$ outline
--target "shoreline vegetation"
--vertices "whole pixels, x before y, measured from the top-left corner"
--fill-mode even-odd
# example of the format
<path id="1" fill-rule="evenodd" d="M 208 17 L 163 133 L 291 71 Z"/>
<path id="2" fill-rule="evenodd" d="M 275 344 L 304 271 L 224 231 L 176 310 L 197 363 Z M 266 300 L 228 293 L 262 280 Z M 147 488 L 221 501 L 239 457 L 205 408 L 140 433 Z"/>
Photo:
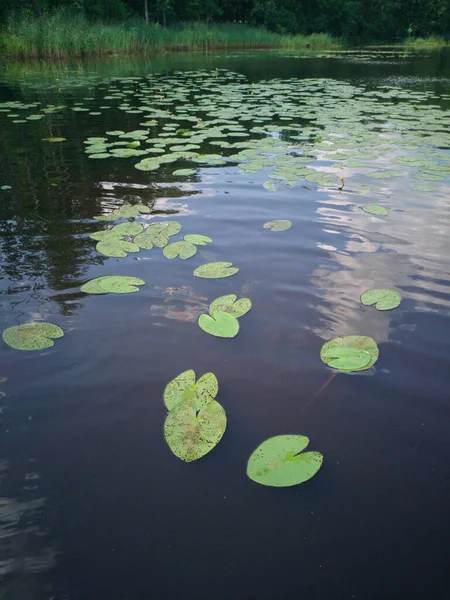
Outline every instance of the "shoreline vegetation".
<path id="1" fill-rule="evenodd" d="M 202 22 L 190 22 L 164 27 L 156 23 L 146 23 L 142 20 L 132 19 L 116 24 L 88 20 L 81 14 L 69 16 L 62 12 L 55 11 L 38 19 L 28 16 L 10 21 L 7 26 L 0 27 L 0 53 L 3 58 L 20 59 L 61 59 L 74 57 L 134 54 L 150 54 L 177 51 L 205 51 L 225 49 L 283 49 L 290 50 L 299 49 L 316 51 L 341 49 L 354 45 L 354 42 L 325 33 L 315 33 L 308 35 L 301 35 L 273 33 L 262 27 L 254 27 L 242 24 L 230 23 L 209 24 Z M 427 38 L 408 38 L 399 45 L 415 48 L 436 48 L 446 46 L 447 42 L 443 37 L 433 36 Z"/>

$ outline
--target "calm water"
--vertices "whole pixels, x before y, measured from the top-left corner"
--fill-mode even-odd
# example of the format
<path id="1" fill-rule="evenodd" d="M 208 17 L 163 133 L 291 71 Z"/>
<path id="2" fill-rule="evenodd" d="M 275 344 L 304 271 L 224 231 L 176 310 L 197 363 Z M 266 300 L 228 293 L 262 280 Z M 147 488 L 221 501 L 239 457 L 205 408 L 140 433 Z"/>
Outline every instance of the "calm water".
<path id="1" fill-rule="evenodd" d="M 1 344 L 0 501 L 0 598 L 7 600 L 286 600 L 305 596 L 315 600 L 448 598 L 450 402 L 450 202 L 450 52 L 416 55 L 385 51 L 307 57 L 282 53 L 187 55 L 71 64 L 48 72 L 40 67 L 8 65 L 0 73 L 0 103 L 17 103 L 0 107 L 0 183 L 13 189 L 0 191 L 2 329 L 37 319 L 56 323 L 66 334 L 48 350 L 24 353 Z M 227 412 L 228 428 L 220 445 L 198 462 L 185 464 L 172 455 L 163 438 L 163 387 L 185 369 L 216 373 L 220 384 L 218 399 Z M 150 206 L 140 223 L 177 219 L 185 232 L 209 235 L 214 241 L 189 260 L 167 260 L 158 248 L 112 259 L 98 253 L 89 235 L 110 225 L 92 219 L 126 203 Z M 323 469 L 305 485 L 280 490 L 259 486 L 246 478 L 246 459 L 262 440 L 283 433 L 303 433 L 324 456 Z M 202 164 L 183 158 L 147 173 L 133 168 L 143 157 L 91 159 L 85 151 L 87 137 L 108 137 L 106 131 L 148 130 L 139 149 L 157 146 L 182 130 L 197 126 L 197 152 L 225 156 Z M 379 345 L 380 357 L 374 368 L 354 375 L 339 374 L 315 397 L 333 372 L 318 357 L 324 341 L 345 334 L 371 335 Z M 195 322 L 215 297 L 232 293 L 251 298 L 254 308 L 240 320 L 241 332 L 232 341 L 206 335 Z M 251 141 L 273 146 L 279 165 L 305 154 L 311 161 L 274 180 L 272 167 L 245 168 L 245 158 L 227 158 L 245 148 L 231 145 Z M 85 295 L 79 286 L 101 275 L 133 275 L 147 282 L 136 294 Z M 371 287 L 396 287 L 404 298 L 399 308 L 384 313 L 360 304 L 360 294 Z M 236 276 L 215 280 L 194 278 L 193 268 L 212 260 L 231 261 L 241 269 Z M 275 219 L 291 219 L 293 228 L 279 234 L 264 229 L 263 223 Z M 390 209 L 388 217 L 374 217 L 360 209 L 365 204 L 380 204 Z M 322 186 L 301 175 L 304 167 L 331 175 Z M 194 176 L 172 175 L 179 168 L 195 168 Z M 61 143 L 43 142 L 48 137 L 66 137 Z M 274 193 L 262 187 L 269 180 L 277 186 Z"/>

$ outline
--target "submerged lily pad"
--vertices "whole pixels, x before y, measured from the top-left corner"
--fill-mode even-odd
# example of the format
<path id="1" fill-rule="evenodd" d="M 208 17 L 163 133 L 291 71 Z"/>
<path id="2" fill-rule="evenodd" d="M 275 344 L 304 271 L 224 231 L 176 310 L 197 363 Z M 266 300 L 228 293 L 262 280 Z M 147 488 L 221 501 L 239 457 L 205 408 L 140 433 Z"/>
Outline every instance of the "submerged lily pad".
<path id="1" fill-rule="evenodd" d="M 265 229 L 269 229 L 272 231 L 284 231 L 290 229 L 292 226 L 292 222 L 289 220 L 274 220 L 264 224 L 263 227 Z"/>
<path id="2" fill-rule="evenodd" d="M 127 276 L 103 276 L 89 281 L 81 287 L 81 291 L 91 294 L 101 294 L 112 293 L 125 294 L 139 291 L 138 285 L 145 285 L 144 281 L 135 277 Z"/>
<path id="3" fill-rule="evenodd" d="M 238 300 L 236 295 L 232 294 L 220 297 L 213 301 L 209 307 L 209 311 L 212 316 L 215 311 L 220 311 L 228 313 L 237 318 L 238 318 L 246 314 L 251 308 L 252 304 L 249 298 L 242 298 Z"/>
<path id="4" fill-rule="evenodd" d="M 375 304 L 375 308 L 380 311 L 391 310 L 399 306 L 402 300 L 400 293 L 393 289 L 370 289 L 363 293 L 360 298 L 363 305 L 368 306 Z"/>
<path id="5" fill-rule="evenodd" d="M 224 278 L 229 277 L 236 274 L 240 269 L 232 266 L 233 263 L 227 262 L 211 262 L 200 266 L 195 269 L 193 274 L 198 277 L 205 278 Z"/>
<path id="6" fill-rule="evenodd" d="M 197 247 L 193 244 L 186 241 L 179 241 L 170 244 L 164 247 L 163 254 L 167 258 L 172 259 L 178 257 L 182 259 L 187 259 L 193 257 L 197 252 Z"/>
<path id="7" fill-rule="evenodd" d="M 189 370 L 182 373 L 169 382 L 164 391 L 164 403 L 169 411 L 173 410 L 177 405 L 187 400 L 194 399 L 196 410 L 200 410 L 217 396 L 219 387 L 217 377 L 211 372 L 205 374 L 196 381 L 196 376 L 194 370 Z"/>
<path id="8" fill-rule="evenodd" d="M 225 410 L 217 401 L 212 400 L 197 413 L 194 399 L 190 398 L 179 403 L 168 414 L 164 426 L 165 439 L 171 450 L 177 457 L 186 462 L 192 462 L 206 455 L 219 443 L 225 432 L 227 421 Z"/>
<path id="9" fill-rule="evenodd" d="M 366 212 L 377 216 L 387 216 L 389 213 L 389 209 L 381 206 L 379 205 L 366 205 L 361 208 Z"/>
<path id="10" fill-rule="evenodd" d="M 218 310 L 213 311 L 211 316 L 204 314 L 200 315 L 198 322 L 200 328 L 209 334 L 217 337 L 228 338 L 233 338 L 239 333 L 239 323 L 237 319 L 229 313 Z"/>
<path id="11" fill-rule="evenodd" d="M 342 336 L 333 339 L 323 345 L 320 354 L 321 360 L 328 365 L 343 371 L 358 371 L 367 369 L 373 366 L 378 359 L 379 355 L 378 347 L 375 341 L 371 338 L 367 336 Z M 370 355 L 367 358 L 366 354 Z"/>
<path id="12" fill-rule="evenodd" d="M 280 435 L 270 438 L 259 445 L 249 458 L 247 466 L 247 476 L 254 481 L 263 485 L 277 487 L 290 487 L 304 482 L 312 478 L 322 466 L 323 458 L 322 454 L 316 451 L 302 452 L 309 445 L 309 438 L 301 435 Z"/>
<path id="13" fill-rule="evenodd" d="M 53 339 L 61 338 L 64 334 L 63 330 L 56 325 L 49 323 L 35 322 L 7 328 L 2 335 L 4 342 L 13 348 L 20 350 L 38 350 L 52 347 L 54 344 Z"/>

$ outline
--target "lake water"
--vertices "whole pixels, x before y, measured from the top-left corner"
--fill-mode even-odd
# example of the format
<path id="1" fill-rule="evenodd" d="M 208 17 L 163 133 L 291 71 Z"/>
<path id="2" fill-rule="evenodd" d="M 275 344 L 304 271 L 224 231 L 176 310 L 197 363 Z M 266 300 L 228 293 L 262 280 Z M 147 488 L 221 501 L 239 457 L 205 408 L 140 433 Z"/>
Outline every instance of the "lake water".
<path id="1" fill-rule="evenodd" d="M 0 502 L 0 599 L 11 600 L 288 600 L 301 596 L 316 600 L 441 599 L 449 596 L 448 568 L 450 458 L 450 51 L 412 53 L 388 48 L 305 56 L 298 52 L 187 54 L 48 65 L 5 65 L 0 73 L 0 186 L 11 186 L 0 191 L 2 330 L 31 321 L 53 322 L 65 332 L 50 349 L 20 352 L 1 341 Z M 217 399 L 227 412 L 227 431 L 217 447 L 199 461 L 186 464 L 173 455 L 164 439 L 164 387 L 186 369 L 216 373 L 220 387 Z M 166 258 L 160 248 L 142 249 L 118 258 L 101 255 L 90 235 L 127 220 L 96 221 L 127 204 L 149 207 L 134 221 L 145 225 L 176 220 L 183 227 L 170 243 L 191 232 L 213 239 L 188 260 Z M 279 434 L 303 434 L 324 457 L 323 468 L 306 484 L 282 489 L 261 486 L 246 477 L 247 458 L 262 441 Z M 373 367 L 354 373 L 338 373 L 320 360 L 322 344 L 342 334 L 372 336 L 381 356 Z M 233 340 L 214 337 L 201 330 L 196 321 L 215 298 L 229 294 L 251 298 L 252 310 L 239 319 L 240 332 Z M 106 275 L 133 276 L 145 281 L 137 293 L 93 295 L 79 290 L 88 280 Z M 371 288 L 396 288 L 403 298 L 399 307 L 384 312 L 360 302 L 361 294 Z M 194 269 L 211 261 L 230 261 L 240 272 L 224 279 L 195 278 Z M 262 226 L 275 219 L 290 220 L 293 227 L 276 233 Z M 368 214 L 361 206 L 376 204 L 389 210 L 387 217 Z M 129 143 L 139 155 L 120 158 Z M 134 168 L 142 159 L 153 171 Z"/>

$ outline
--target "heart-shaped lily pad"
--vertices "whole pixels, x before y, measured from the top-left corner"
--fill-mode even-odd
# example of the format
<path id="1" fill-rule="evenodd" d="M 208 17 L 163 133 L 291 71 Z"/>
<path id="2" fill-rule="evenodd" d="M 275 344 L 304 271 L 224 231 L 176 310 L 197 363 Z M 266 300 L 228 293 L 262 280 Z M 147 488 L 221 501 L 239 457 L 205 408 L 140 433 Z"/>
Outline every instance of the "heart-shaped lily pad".
<path id="1" fill-rule="evenodd" d="M 213 336 L 225 338 L 233 338 L 239 333 L 239 321 L 229 313 L 218 310 L 213 312 L 211 316 L 205 314 L 201 314 L 198 320 L 198 323 L 201 329 Z"/>
<path id="2" fill-rule="evenodd" d="M 139 247 L 137 244 L 119 239 L 115 240 L 101 241 L 97 243 L 96 248 L 100 253 L 106 256 L 111 257 L 126 257 L 128 252 L 139 252 Z"/>
<path id="3" fill-rule="evenodd" d="M 54 344 L 53 339 L 61 338 L 64 334 L 63 330 L 56 325 L 50 323 L 34 322 L 8 328 L 4 331 L 2 336 L 4 341 L 13 348 L 20 350 L 38 350 L 52 347 Z"/>
<path id="4" fill-rule="evenodd" d="M 320 354 L 321 360 L 328 365 L 343 371 L 358 371 L 367 369 L 373 366 L 378 359 L 379 355 L 378 347 L 375 341 L 371 338 L 367 336 L 342 336 L 333 339 L 323 345 Z M 366 353 L 370 355 L 370 360 L 366 360 L 367 358 Z M 353 355 L 350 355 L 350 349 L 353 349 Z M 354 350 L 358 351 L 355 354 Z"/>
<path id="5" fill-rule="evenodd" d="M 165 246 L 163 251 L 163 255 L 167 258 L 172 259 L 178 257 L 182 259 L 187 259 L 193 257 L 197 252 L 197 247 L 193 244 L 186 241 L 178 241 Z"/>
<path id="6" fill-rule="evenodd" d="M 391 310 L 399 306 L 402 300 L 400 293 L 393 289 L 370 289 L 363 293 L 360 298 L 363 305 L 368 306 L 375 304 L 375 308 L 380 311 Z"/>
<path id="7" fill-rule="evenodd" d="M 184 236 L 184 240 L 189 243 L 202 246 L 212 242 L 212 239 L 207 236 L 199 234 L 187 234 L 185 235 Z"/>
<path id="8" fill-rule="evenodd" d="M 81 287 L 81 291 L 91 294 L 99 294 L 112 293 L 125 294 L 139 291 L 138 285 L 145 285 L 144 281 L 135 277 L 125 276 L 103 276 L 89 281 Z"/>
<path id="9" fill-rule="evenodd" d="M 259 484 L 276 487 L 289 487 L 305 482 L 314 476 L 322 466 L 323 456 L 318 452 L 314 451 L 302 453 L 309 443 L 308 437 L 299 435 L 281 435 L 270 438 L 259 445 L 250 457 L 247 466 L 247 473 L 248 477 Z"/>
<path id="10" fill-rule="evenodd" d="M 379 205 L 366 205 L 361 208 L 366 212 L 377 216 L 387 216 L 389 213 L 389 209 L 381 206 Z"/>
<path id="11" fill-rule="evenodd" d="M 264 224 L 263 227 L 265 229 L 269 229 L 272 231 L 284 231 L 290 229 L 292 226 L 292 222 L 289 220 L 274 220 Z"/>
<path id="12" fill-rule="evenodd" d="M 176 176 L 188 176 L 197 174 L 195 169 L 190 169 L 186 168 L 188 169 L 179 169 L 173 172 L 173 175 Z"/>
<path id="13" fill-rule="evenodd" d="M 122 237 L 126 236 L 131 237 L 135 236 L 143 232 L 144 228 L 141 223 L 133 222 L 127 222 L 125 223 L 121 223 L 115 226 L 110 230 L 112 234 L 119 236 L 117 237 Z"/>
<path id="14" fill-rule="evenodd" d="M 211 315 L 217 311 L 225 312 L 230 314 L 236 318 L 238 318 L 246 314 L 251 309 L 252 305 L 249 298 L 242 298 L 238 300 L 236 295 L 232 294 L 230 295 L 222 296 L 213 301 L 208 309 Z"/>
<path id="15" fill-rule="evenodd" d="M 178 404 L 187 400 L 193 399 L 197 411 L 201 410 L 206 405 L 217 396 L 219 387 L 218 381 L 215 375 L 210 372 L 205 374 L 196 381 L 196 376 L 194 370 L 189 370 L 180 374 L 167 384 L 164 393 L 164 403 L 169 411 L 173 410 Z"/>
<path id="16" fill-rule="evenodd" d="M 193 273 L 195 276 L 203 278 L 224 278 L 229 277 L 235 274 L 239 271 L 240 268 L 232 267 L 232 263 L 228 262 L 211 262 L 200 266 L 195 269 Z"/>
<path id="17" fill-rule="evenodd" d="M 165 439 L 171 450 L 177 457 L 186 462 L 192 462 L 202 457 L 208 453 L 219 443 L 225 432 L 227 421 L 225 410 L 217 401 L 212 400 L 197 413 L 194 399 L 191 398 L 177 404 L 168 414 L 164 426 Z"/>

